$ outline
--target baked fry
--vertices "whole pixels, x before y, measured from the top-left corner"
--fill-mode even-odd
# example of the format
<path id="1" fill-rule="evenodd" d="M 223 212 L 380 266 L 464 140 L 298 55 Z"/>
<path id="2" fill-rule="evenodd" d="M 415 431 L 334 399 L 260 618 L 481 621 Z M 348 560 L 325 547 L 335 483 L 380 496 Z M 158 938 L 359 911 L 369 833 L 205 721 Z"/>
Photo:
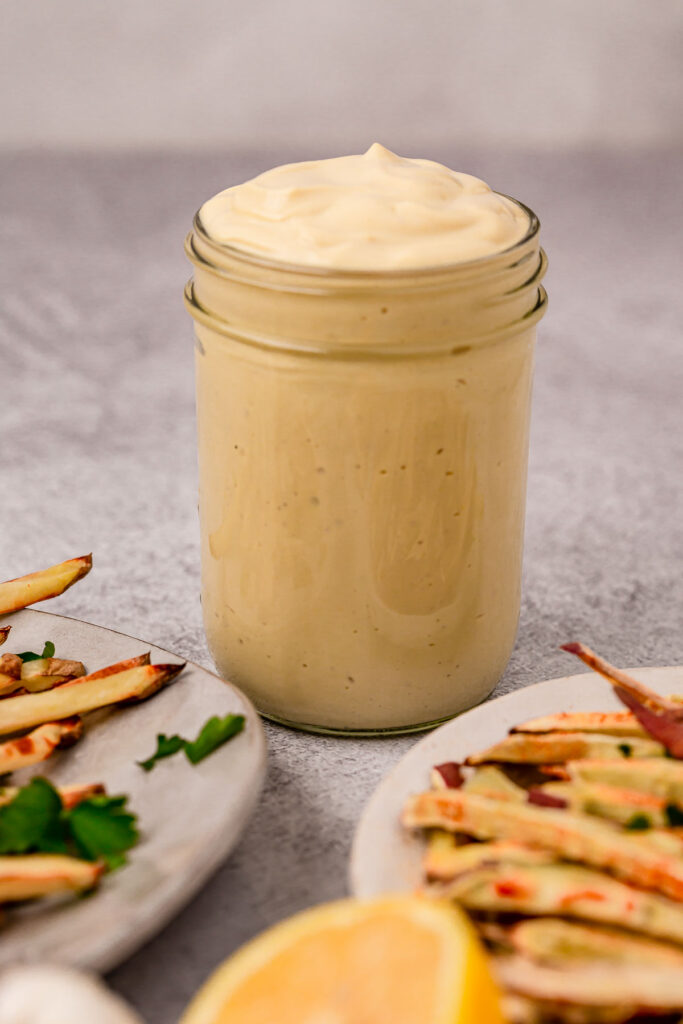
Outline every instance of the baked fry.
<path id="1" fill-rule="evenodd" d="M 105 785 L 98 783 L 92 784 L 69 785 L 57 788 L 63 807 L 69 809 L 94 796 L 106 794 Z M 0 806 L 9 803 L 20 793 L 20 787 L 4 787 L 0 792 Z"/>
<path id="2" fill-rule="evenodd" d="M 447 884 L 429 886 L 424 891 L 431 896 L 454 899 L 469 910 L 535 916 L 541 915 L 576 919 L 610 925 L 683 945 L 683 905 L 662 896 L 635 888 L 596 870 L 570 864 L 553 864 L 515 865 L 511 864 L 480 868 L 464 874 Z"/>
<path id="3" fill-rule="evenodd" d="M 8 697 L 0 703 L 0 735 L 27 729 L 42 723 L 69 717 L 130 700 L 142 700 L 152 695 L 178 675 L 185 666 L 181 664 L 143 665 L 110 674 L 105 670 L 73 680 L 47 692 Z"/>
<path id="4" fill-rule="evenodd" d="M 92 555 L 88 554 L 53 566 L 0 584 L 0 615 L 7 614 L 44 600 L 60 595 L 89 572 L 92 566 Z"/>
<path id="5" fill-rule="evenodd" d="M 0 903 L 21 901 L 63 891 L 83 891 L 94 888 L 104 870 L 104 864 L 97 862 L 90 862 L 67 856 L 46 854 L 0 856 Z"/>
<path id="6" fill-rule="evenodd" d="M 9 626 L 0 627 L 0 646 L 2 646 L 6 641 L 10 631 L 11 627 Z"/>
<path id="7" fill-rule="evenodd" d="M 426 878 L 430 881 L 448 882 L 474 869 L 499 865 L 529 865 L 553 863 L 553 854 L 510 841 L 480 842 L 458 846 L 453 835 L 436 829 L 430 836 L 423 862 L 423 867 Z"/>
<path id="8" fill-rule="evenodd" d="M 630 757 L 645 758 L 666 756 L 666 748 L 660 743 L 650 738 L 631 737 L 626 741 L 619 737 L 607 734 L 574 732 L 537 734 L 519 732 L 510 734 L 497 744 L 466 759 L 466 765 L 480 765 L 490 763 L 520 763 L 541 765 L 586 759 L 606 759 Z"/>
<path id="9" fill-rule="evenodd" d="M 564 767 L 567 776 L 573 781 L 595 782 L 651 794 L 683 807 L 683 763 L 669 758 L 665 759 L 585 760 L 567 762 Z"/>
<path id="10" fill-rule="evenodd" d="M 565 859 L 605 869 L 624 879 L 640 886 L 658 891 L 674 899 L 683 900 L 683 858 L 665 852 L 642 838 L 623 834 L 605 822 L 569 812 L 494 800 L 458 790 L 448 790 L 423 793 L 410 799 L 403 812 L 403 823 L 408 827 L 443 828 L 450 831 L 464 833 L 479 839 L 500 839 L 515 840 L 553 853 Z"/>
<path id="11" fill-rule="evenodd" d="M 599 733 L 626 737 L 631 736 L 644 737 L 648 735 L 632 713 L 628 711 L 618 712 L 562 712 L 532 719 L 511 728 L 511 733 L 543 733 L 564 732 Z"/>
<path id="12" fill-rule="evenodd" d="M 617 963 L 650 964 L 683 968 L 683 948 L 662 942 L 612 929 L 554 918 L 532 918 L 517 922 L 507 930 L 506 938 L 518 953 L 538 963 L 555 963 L 566 965 L 573 960 L 604 960 Z"/>
<path id="13" fill-rule="evenodd" d="M 86 672 L 83 662 L 52 657 L 50 658 L 40 658 L 25 662 L 20 665 L 20 679 L 26 680 L 42 676 L 49 677 L 58 676 L 75 678 L 84 676 Z"/>
<path id="14" fill-rule="evenodd" d="M 499 769 L 492 765 L 485 765 L 476 769 L 465 781 L 462 787 L 465 792 L 476 793 L 495 799 L 506 800 L 512 802 L 527 802 L 527 792 L 511 780 Z"/>
<path id="15" fill-rule="evenodd" d="M 52 722 L 42 725 L 26 735 L 0 744 L 0 774 L 9 772 L 47 760 L 56 749 L 70 747 L 80 739 L 83 733 L 83 723 L 79 716 L 75 716 L 70 718 Z"/>
<path id="16" fill-rule="evenodd" d="M 532 963 L 521 956 L 495 957 L 495 971 L 500 981 L 508 991 L 545 1001 L 599 1007 L 631 1008 L 632 1015 L 637 1011 L 669 1012 L 683 1009 L 683 973 L 673 967 L 605 965 L 604 963 L 566 970 L 561 970 Z"/>
<path id="17" fill-rule="evenodd" d="M 633 790 L 620 788 L 600 783 L 576 782 L 557 782 L 546 784 L 539 788 L 540 792 L 564 800 L 567 807 L 574 812 L 592 815 L 610 820 L 633 829 L 669 828 L 672 824 L 667 802 L 664 798 Z"/>

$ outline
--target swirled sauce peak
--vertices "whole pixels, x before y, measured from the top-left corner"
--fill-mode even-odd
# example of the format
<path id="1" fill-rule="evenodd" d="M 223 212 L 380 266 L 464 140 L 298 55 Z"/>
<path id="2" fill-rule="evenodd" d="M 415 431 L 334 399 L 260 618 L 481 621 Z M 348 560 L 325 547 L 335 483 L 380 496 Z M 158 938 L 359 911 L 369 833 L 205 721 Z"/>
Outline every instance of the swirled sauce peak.
<path id="1" fill-rule="evenodd" d="M 524 237 L 530 222 L 522 206 L 494 192 L 480 179 L 429 160 L 402 158 L 375 142 L 364 154 L 282 165 L 214 196 L 200 208 L 200 221 L 211 239 L 275 261 L 340 270 L 408 270 L 468 261 L 503 251 Z"/>

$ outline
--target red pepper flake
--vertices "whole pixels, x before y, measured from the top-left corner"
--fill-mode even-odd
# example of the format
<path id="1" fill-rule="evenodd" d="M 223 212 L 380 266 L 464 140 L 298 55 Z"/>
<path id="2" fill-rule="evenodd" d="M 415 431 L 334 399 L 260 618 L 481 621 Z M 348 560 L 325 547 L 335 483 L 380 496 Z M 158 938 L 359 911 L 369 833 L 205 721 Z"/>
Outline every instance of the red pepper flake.
<path id="1" fill-rule="evenodd" d="M 561 901 L 561 906 L 568 906 L 576 902 L 583 901 L 604 902 L 606 898 L 605 894 L 591 890 L 578 890 L 563 897 Z"/>
<path id="2" fill-rule="evenodd" d="M 494 883 L 494 889 L 497 895 L 502 898 L 521 899 L 529 897 L 531 893 L 528 888 L 511 880 Z"/>

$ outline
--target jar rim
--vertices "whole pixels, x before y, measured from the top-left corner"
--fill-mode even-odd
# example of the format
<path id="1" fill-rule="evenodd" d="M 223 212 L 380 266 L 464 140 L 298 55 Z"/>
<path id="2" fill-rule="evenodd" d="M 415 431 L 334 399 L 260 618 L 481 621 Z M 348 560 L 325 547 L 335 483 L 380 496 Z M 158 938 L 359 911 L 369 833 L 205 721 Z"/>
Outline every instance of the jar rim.
<path id="1" fill-rule="evenodd" d="M 250 266 L 290 275 L 307 276 L 323 280 L 333 278 L 349 284 L 372 281 L 379 283 L 390 280 L 421 280 L 459 272 L 466 275 L 468 271 L 476 272 L 515 255 L 518 251 L 522 252 L 538 235 L 540 230 L 540 220 L 531 208 L 519 200 L 504 193 L 494 192 L 494 194 L 508 200 L 524 211 L 528 219 L 528 226 L 524 235 L 508 247 L 473 259 L 408 268 L 384 268 L 380 269 L 340 268 L 293 263 L 260 255 L 254 251 L 218 241 L 208 233 L 201 220 L 201 207 L 193 217 L 193 229 L 205 246 L 234 260 Z"/>

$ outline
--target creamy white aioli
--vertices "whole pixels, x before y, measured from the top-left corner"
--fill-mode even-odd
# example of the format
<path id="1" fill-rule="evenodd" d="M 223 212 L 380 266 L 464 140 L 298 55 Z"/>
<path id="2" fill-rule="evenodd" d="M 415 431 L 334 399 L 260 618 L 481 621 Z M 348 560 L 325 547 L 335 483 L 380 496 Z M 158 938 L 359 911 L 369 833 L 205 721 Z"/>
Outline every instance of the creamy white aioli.
<path id="1" fill-rule="evenodd" d="M 491 190 L 486 183 L 471 175 L 454 171 L 432 160 L 402 158 L 375 142 L 364 154 L 280 166 L 220 193 L 203 204 L 199 218 L 211 239 L 282 262 L 338 269 L 365 270 L 412 269 L 467 261 L 505 250 L 524 237 L 530 221 L 522 207 Z"/>

